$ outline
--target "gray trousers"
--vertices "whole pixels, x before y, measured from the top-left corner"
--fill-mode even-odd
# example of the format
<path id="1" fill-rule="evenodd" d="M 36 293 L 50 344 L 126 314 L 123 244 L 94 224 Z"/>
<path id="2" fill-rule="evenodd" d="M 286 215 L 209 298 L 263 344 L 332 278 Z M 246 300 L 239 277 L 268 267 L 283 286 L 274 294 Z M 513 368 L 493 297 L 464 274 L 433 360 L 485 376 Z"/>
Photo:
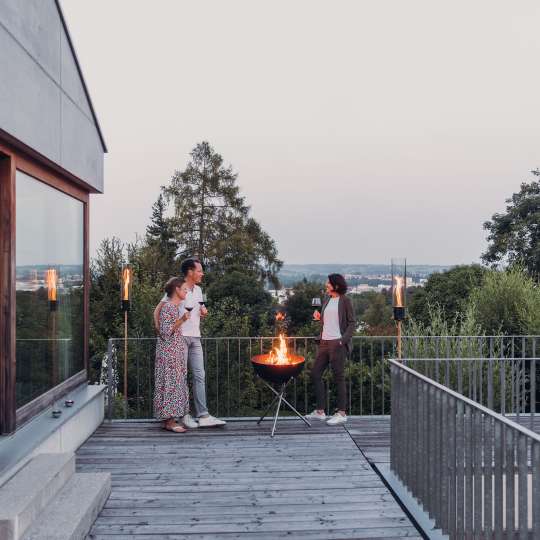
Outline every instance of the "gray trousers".
<path id="1" fill-rule="evenodd" d="M 204 361 L 201 339 L 196 337 L 184 336 L 187 350 L 188 364 L 188 368 L 192 375 L 192 389 L 195 413 L 195 417 L 200 417 L 208 414 L 206 395 L 206 387 Z"/>

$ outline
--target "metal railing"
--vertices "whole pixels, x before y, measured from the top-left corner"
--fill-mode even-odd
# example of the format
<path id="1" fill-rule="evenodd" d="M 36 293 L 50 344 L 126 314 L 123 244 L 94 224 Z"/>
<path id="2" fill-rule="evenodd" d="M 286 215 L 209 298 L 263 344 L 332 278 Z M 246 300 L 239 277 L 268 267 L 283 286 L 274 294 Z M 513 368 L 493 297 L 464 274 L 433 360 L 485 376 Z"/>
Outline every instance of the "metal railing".
<path id="1" fill-rule="evenodd" d="M 391 469 L 435 522 L 436 526 L 452 539 L 479 538 L 540 538 L 540 436 L 503 416 L 419 373 L 402 363 L 390 359 L 392 386 L 391 448 Z"/>
<path id="2" fill-rule="evenodd" d="M 462 378 L 457 364 L 449 361 L 454 358 L 475 357 L 480 360 L 520 356 L 525 359 L 535 355 L 538 336 L 458 336 L 450 337 L 428 336 L 405 336 L 403 340 L 403 357 L 409 361 L 426 358 L 425 369 L 431 369 L 442 376 L 447 373 L 449 387 L 455 381 L 467 390 L 476 375 L 477 383 L 471 386 L 470 397 L 487 401 L 499 373 L 495 360 L 474 369 L 472 360 L 464 369 Z M 276 343 L 273 337 L 220 337 L 202 339 L 206 373 L 208 405 L 213 414 L 224 416 L 255 416 L 265 410 L 270 395 L 254 374 L 250 362 L 251 356 L 267 351 Z M 156 338 L 109 339 L 108 352 L 104 356 L 101 381 L 109 386 L 107 413 L 108 418 L 152 418 L 152 408 L 155 346 Z M 396 338 L 392 336 L 355 336 L 352 341 L 352 351 L 347 361 L 345 373 L 348 393 L 348 413 L 356 415 L 385 415 L 390 413 L 390 372 L 388 363 L 383 360 L 396 356 Z M 288 337 L 288 348 L 306 357 L 306 368 L 288 389 L 286 396 L 298 410 L 308 412 L 315 406 L 314 394 L 309 373 L 316 355 L 317 339 L 313 337 Z M 521 406 L 510 408 L 510 397 L 504 399 L 506 413 L 530 411 L 531 395 L 535 395 L 534 379 L 527 379 L 524 394 L 522 376 L 526 371 L 516 371 L 518 367 L 502 381 L 511 381 L 514 372 L 514 384 L 508 384 L 504 393 L 516 390 L 517 381 L 521 381 L 517 399 Z M 327 408 L 330 412 L 336 403 L 335 385 L 331 384 L 331 372 L 325 375 L 327 390 Z M 123 396 L 123 372 L 127 349 L 128 396 Z M 494 404 L 500 394 L 493 390 Z M 469 369 L 473 375 L 468 378 Z"/>
<path id="3" fill-rule="evenodd" d="M 504 416 L 511 415 L 516 417 L 519 423 L 521 416 L 527 415 L 531 429 L 533 429 L 538 399 L 538 386 L 537 382 L 540 378 L 540 358 L 472 358 L 426 359 L 404 359 L 404 363 L 416 371 L 471 399 Z"/>
<path id="4" fill-rule="evenodd" d="M 206 376 L 208 407 L 212 414 L 230 417 L 257 416 L 265 410 L 272 396 L 254 373 L 250 360 L 253 355 L 267 352 L 277 344 L 275 337 L 225 337 L 202 339 Z M 153 418 L 154 365 L 156 338 L 114 339 L 108 341 L 108 351 L 103 360 L 101 382 L 108 385 L 107 400 L 107 415 L 108 419 L 121 418 Z M 347 362 L 345 373 L 348 392 L 348 409 L 351 414 L 390 414 L 390 375 L 389 366 L 384 360 L 395 355 L 396 347 L 395 337 L 389 336 L 375 337 L 353 337 L 352 350 Z M 306 368 L 288 387 L 286 397 L 298 410 L 307 412 L 313 409 L 315 402 L 310 376 L 310 370 L 316 355 L 317 341 L 314 337 L 287 337 L 289 350 L 306 357 Z M 327 409 L 331 410 L 336 401 L 335 386 L 330 384 L 331 372 L 325 375 L 327 394 Z M 124 364 L 127 357 L 128 375 L 128 396 L 123 396 Z"/>

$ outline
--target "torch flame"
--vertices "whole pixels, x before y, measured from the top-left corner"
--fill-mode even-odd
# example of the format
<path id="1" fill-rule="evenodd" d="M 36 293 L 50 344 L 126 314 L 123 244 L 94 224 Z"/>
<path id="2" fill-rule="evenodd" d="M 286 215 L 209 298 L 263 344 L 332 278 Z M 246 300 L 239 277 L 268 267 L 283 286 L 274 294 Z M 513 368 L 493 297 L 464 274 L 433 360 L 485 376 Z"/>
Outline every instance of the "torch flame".
<path id="1" fill-rule="evenodd" d="M 285 314 L 282 312 L 277 312 L 275 319 L 277 322 L 285 320 Z"/>
<path id="2" fill-rule="evenodd" d="M 56 302 L 57 298 L 57 280 L 58 278 L 56 269 L 48 269 L 46 272 L 46 280 L 48 292 L 48 300 Z"/>
<path id="3" fill-rule="evenodd" d="M 404 307 L 403 298 L 404 278 L 401 276 L 396 276 L 395 278 L 394 293 L 395 307 Z"/>
<path id="4" fill-rule="evenodd" d="M 272 349 L 268 356 L 268 364 L 280 365 L 287 364 L 291 363 L 288 352 L 286 341 L 284 335 L 280 333 L 279 338 L 279 346 Z"/>
<path id="5" fill-rule="evenodd" d="M 129 287 L 131 279 L 131 270 L 128 266 L 123 269 L 123 300 L 125 301 L 129 301 Z"/>

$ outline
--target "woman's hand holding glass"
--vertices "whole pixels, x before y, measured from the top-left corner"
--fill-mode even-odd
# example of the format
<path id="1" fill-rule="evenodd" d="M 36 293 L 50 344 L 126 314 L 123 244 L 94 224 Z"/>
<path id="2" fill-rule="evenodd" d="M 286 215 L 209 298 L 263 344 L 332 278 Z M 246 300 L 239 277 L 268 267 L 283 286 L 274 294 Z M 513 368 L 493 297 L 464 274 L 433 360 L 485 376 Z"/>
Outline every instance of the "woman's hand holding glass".
<path id="1" fill-rule="evenodd" d="M 313 320 L 316 321 L 320 321 L 321 319 L 321 314 L 319 310 L 321 308 L 322 304 L 321 299 L 317 297 L 316 297 L 312 299 L 312 307 L 316 308 L 316 309 L 313 314 Z"/>

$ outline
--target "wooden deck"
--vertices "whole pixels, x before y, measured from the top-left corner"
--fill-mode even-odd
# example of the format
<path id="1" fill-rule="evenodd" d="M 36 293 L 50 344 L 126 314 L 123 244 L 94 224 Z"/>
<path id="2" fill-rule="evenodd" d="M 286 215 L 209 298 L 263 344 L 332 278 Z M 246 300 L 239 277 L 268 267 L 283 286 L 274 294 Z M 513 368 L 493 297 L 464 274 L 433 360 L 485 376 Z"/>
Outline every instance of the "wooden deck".
<path id="1" fill-rule="evenodd" d="M 270 423 L 265 421 L 259 428 L 254 421 L 230 422 L 224 429 L 200 430 L 178 435 L 165 432 L 152 422 L 105 424 L 79 449 L 76 468 L 80 471 L 109 471 L 112 475 L 113 488 L 111 496 L 92 529 L 89 538 L 115 540 L 134 539 L 215 539 L 219 538 L 262 539 L 298 538 L 321 539 L 367 538 L 372 539 L 422 538 L 366 459 L 363 453 L 375 461 L 388 460 L 389 419 L 383 417 L 352 419 L 345 427 L 331 428 L 320 422 L 309 429 L 296 420 L 279 421 L 277 435 L 273 440 L 269 437 Z"/>

